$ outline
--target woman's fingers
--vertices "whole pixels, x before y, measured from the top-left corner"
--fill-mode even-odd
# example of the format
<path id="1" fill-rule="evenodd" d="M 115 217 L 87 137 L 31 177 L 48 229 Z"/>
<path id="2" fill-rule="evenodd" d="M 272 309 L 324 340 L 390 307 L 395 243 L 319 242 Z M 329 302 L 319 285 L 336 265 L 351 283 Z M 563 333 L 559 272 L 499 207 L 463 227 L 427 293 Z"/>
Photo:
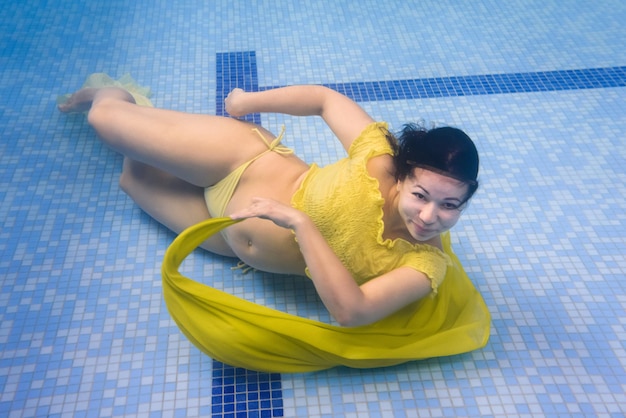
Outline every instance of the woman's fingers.
<path id="1" fill-rule="evenodd" d="M 240 111 L 237 107 L 238 99 L 242 97 L 240 96 L 246 93 L 240 88 L 234 88 L 228 95 L 225 100 L 225 108 L 227 112 L 231 115 L 235 117 L 240 117 L 245 115 L 245 113 Z"/>
<path id="2" fill-rule="evenodd" d="M 233 219 L 244 219 L 254 217 L 270 220 L 279 226 L 291 229 L 298 217 L 302 215 L 302 213 L 296 209 L 271 199 L 261 198 L 253 198 L 251 203 L 248 207 L 229 215 Z"/>

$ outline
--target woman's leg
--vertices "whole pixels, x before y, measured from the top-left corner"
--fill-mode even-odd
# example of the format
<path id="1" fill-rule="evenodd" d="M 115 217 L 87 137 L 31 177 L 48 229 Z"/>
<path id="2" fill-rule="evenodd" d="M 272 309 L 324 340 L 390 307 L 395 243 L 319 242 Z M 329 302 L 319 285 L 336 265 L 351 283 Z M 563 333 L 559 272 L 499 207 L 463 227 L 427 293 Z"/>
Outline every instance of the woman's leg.
<path id="1" fill-rule="evenodd" d="M 210 218 L 204 198 L 204 189 L 191 184 L 163 171 L 139 162 L 124 158 L 122 175 L 120 177 L 120 187 L 147 213 L 157 221 L 176 233 L 180 233 L 188 227 Z M 220 234 L 216 234 L 203 243 L 202 247 L 216 254 L 234 257 L 235 255 Z"/>
<path id="2" fill-rule="evenodd" d="M 132 96 L 123 89 L 115 88 L 104 88 L 100 89 L 83 89 L 74 94 L 65 105 L 59 107 L 60 111 L 84 110 L 89 109 L 88 120 L 103 141 L 116 151 L 131 159 L 165 171 L 187 182 L 200 187 L 205 187 L 215 184 L 238 166 L 248 161 L 267 149 L 266 144 L 251 130 L 254 126 L 246 122 L 224 117 L 192 114 L 135 105 Z M 269 140 L 275 136 L 259 127 Z"/>
<path id="3" fill-rule="evenodd" d="M 89 110 L 88 119 L 104 142 L 125 156 L 120 186 L 142 209 L 157 221 L 178 234 L 188 227 L 210 218 L 204 198 L 204 187 L 211 185 L 222 179 L 236 167 L 267 149 L 266 145 L 251 131 L 252 125 L 232 119 L 183 113 L 137 106 L 132 96 L 123 89 L 113 87 L 100 89 L 90 88 L 81 89 L 69 98 L 68 102 L 58 107 L 62 112 L 81 111 Z M 235 256 L 220 234 L 216 234 L 205 242 L 202 247 L 214 253 L 226 256 Z M 264 131 L 269 139 L 273 136 L 268 132 Z"/>

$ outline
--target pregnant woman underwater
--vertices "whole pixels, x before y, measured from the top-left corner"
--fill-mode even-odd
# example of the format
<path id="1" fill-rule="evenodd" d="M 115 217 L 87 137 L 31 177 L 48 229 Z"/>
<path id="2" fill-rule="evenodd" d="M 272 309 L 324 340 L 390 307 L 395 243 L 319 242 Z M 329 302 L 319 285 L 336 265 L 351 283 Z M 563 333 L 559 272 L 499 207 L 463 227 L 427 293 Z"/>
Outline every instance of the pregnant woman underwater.
<path id="1" fill-rule="evenodd" d="M 384 122 L 376 121 L 356 103 L 340 93 L 319 85 L 291 86 L 258 92 L 232 91 L 224 101 L 230 117 L 193 114 L 154 108 L 143 90 L 128 78 L 116 81 L 98 73 L 90 77 L 83 88 L 59 101 L 61 112 L 87 112 L 87 120 L 102 141 L 125 157 L 119 186 L 149 215 L 179 235 L 168 250 L 163 265 L 164 295 L 169 311 L 185 335 L 205 353 L 228 364 L 255 370 L 293 372 L 318 370 L 341 365 L 352 367 L 378 367 L 433 357 L 462 353 L 483 347 L 489 338 L 490 317 L 487 308 L 451 248 L 449 233 L 478 187 L 479 157 L 474 143 L 462 130 L 446 126 L 428 130 L 409 123 L 395 136 Z M 338 326 L 280 312 L 239 298 L 182 276 L 177 269 L 186 256 L 198 246 L 217 254 L 237 258 L 253 268 L 273 273 L 307 276 Z M 348 156 L 324 167 L 305 163 L 282 143 L 283 133 L 277 136 L 263 127 L 236 118 L 259 112 L 322 117 L 346 151 Z"/>

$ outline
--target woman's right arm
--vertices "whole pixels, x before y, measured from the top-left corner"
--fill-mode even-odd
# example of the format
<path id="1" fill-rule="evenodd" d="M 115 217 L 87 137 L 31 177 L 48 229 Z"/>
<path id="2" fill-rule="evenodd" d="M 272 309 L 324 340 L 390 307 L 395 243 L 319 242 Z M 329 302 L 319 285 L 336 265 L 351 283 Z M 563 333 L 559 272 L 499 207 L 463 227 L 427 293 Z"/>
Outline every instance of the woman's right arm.
<path id="1" fill-rule="evenodd" d="M 306 214 L 292 207 L 269 199 L 253 198 L 250 206 L 230 215 L 234 219 L 242 219 L 254 217 L 270 220 L 279 226 L 293 231 L 310 273 L 311 278 L 318 294 L 331 315 L 343 326 L 356 326 L 370 324 L 387 316 L 407 305 L 428 295 L 432 292 L 431 282 L 425 274 L 408 267 L 400 267 L 370 280 L 361 286 L 357 284 L 352 275 L 333 251 L 312 221 Z"/>
<path id="2" fill-rule="evenodd" d="M 326 123 L 340 141 L 347 151 L 352 142 L 362 131 L 365 127 L 374 121 L 359 105 L 347 97 L 331 89 L 318 85 L 302 85 L 300 86 L 291 86 L 258 92 L 245 92 L 240 89 L 234 89 L 228 96 L 225 101 L 227 112 L 233 116 L 239 117 L 252 113 L 282 113 L 297 116 L 321 116 Z"/>

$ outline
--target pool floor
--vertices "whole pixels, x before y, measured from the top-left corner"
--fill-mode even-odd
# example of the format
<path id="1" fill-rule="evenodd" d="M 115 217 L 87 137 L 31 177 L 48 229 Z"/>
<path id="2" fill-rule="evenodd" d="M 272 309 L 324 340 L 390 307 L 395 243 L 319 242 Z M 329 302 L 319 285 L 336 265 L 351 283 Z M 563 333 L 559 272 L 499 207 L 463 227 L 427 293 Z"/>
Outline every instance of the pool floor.
<path id="1" fill-rule="evenodd" d="M 622 1 L 577 2 L 537 1 L 329 1 L 68 1 L 47 2 L 29 0 L 2 5 L 0 19 L 0 416 L 13 417 L 281 417 L 538 417 L 623 417 L 626 413 L 626 31 L 626 4 Z M 486 348 L 462 355 L 418 361 L 387 368 L 358 370 L 341 367 L 321 372 L 297 374 L 261 373 L 225 365 L 202 354 L 181 333 L 169 315 L 163 300 L 160 270 L 164 252 L 175 236 L 138 209 L 118 187 L 122 158 L 99 142 L 82 115 L 63 115 L 56 110 L 56 96 L 73 91 L 93 72 L 105 72 L 116 78 L 129 73 L 141 84 L 151 87 L 155 106 L 198 113 L 223 113 L 223 98 L 234 86 L 255 89 L 296 84 L 326 84 L 351 96 L 376 118 L 398 130 L 407 120 L 460 126 L 474 138 L 481 156 L 480 188 L 452 235 L 455 250 L 493 315 L 491 338 Z M 298 278 L 231 270 L 236 261 L 197 251 L 185 262 L 184 272 L 200 281 L 250 300 L 285 311 L 325 321 L 330 320 L 309 282 Z M 331 163 L 345 154 L 322 120 L 263 113 L 254 119 L 276 132 L 286 125 L 285 142 L 308 162 Z"/>

